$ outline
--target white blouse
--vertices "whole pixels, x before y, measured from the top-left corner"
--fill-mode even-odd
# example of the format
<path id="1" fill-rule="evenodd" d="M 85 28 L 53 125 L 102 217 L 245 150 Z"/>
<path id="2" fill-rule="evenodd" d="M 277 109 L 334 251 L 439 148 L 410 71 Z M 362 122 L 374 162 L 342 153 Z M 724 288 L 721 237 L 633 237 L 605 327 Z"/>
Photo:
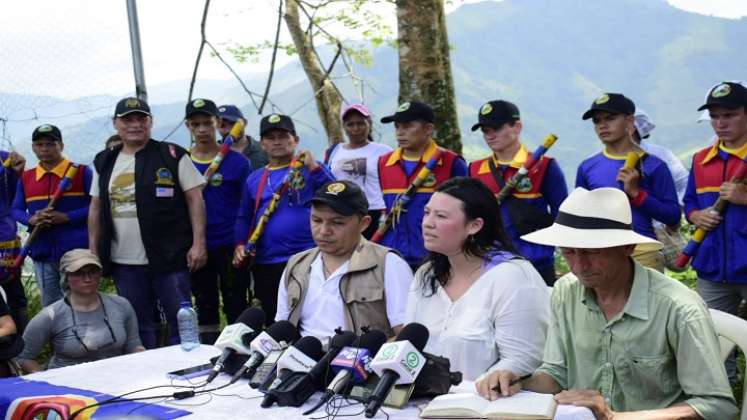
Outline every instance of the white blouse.
<path id="1" fill-rule="evenodd" d="M 550 314 L 550 303 L 548 290 L 543 280 L 527 260 L 513 259 L 490 268 L 458 299 L 454 302 L 439 284 L 435 294 L 431 295 L 429 289 L 423 289 L 425 266 L 418 270 L 409 293 L 404 323 L 417 322 L 427 327 L 431 335 L 424 351 L 446 357 L 451 361 L 451 371 L 461 371 L 465 380 L 475 380 L 484 373 L 498 369 L 509 370 L 519 375 L 529 374 L 541 365 Z"/>

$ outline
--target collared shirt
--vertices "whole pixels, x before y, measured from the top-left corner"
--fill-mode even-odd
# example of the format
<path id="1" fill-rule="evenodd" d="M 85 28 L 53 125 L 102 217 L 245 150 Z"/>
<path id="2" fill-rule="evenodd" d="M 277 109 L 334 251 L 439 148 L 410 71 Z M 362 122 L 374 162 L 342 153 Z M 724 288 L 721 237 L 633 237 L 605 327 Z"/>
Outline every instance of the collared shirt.
<path id="1" fill-rule="evenodd" d="M 335 328 L 345 327 L 345 306 L 340 291 L 340 281 L 348 271 L 350 260 L 345 262 L 326 278 L 322 258 L 320 251 L 312 264 L 309 276 L 308 290 L 304 299 L 298 327 L 301 336 L 314 336 L 321 340 L 335 335 Z M 397 326 L 403 324 L 407 299 L 407 293 L 413 277 L 411 270 L 405 261 L 393 252 L 388 252 L 384 264 L 384 285 L 387 317 L 391 326 Z M 276 320 L 288 320 L 291 311 L 288 305 L 287 292 L 284 279 L 279 285 Z M 284 271 L 282 279 L 288 274 Z"/>
<path id="2" fill-rule="evenodd" d="M 544 353 L 544 364 L 537 370 L 553 377 L 562 389 L 598 389 L 614 411 L 631 411 L 664 408 L 683 402 L 691 406 L 705 419 L 730 419 L 736 415 L 736 407 L 720 356 L 720 347 L 708 309 L 697 294 L 682 284 L 655 271 L 635 263 L 633 284 L 625 307 L 613 319 L 607 320 L 597 303 L 593 291 L 584 287 L 571 272 L 555 284 L 551 301 L 552 308 L 551 321 Z"/>

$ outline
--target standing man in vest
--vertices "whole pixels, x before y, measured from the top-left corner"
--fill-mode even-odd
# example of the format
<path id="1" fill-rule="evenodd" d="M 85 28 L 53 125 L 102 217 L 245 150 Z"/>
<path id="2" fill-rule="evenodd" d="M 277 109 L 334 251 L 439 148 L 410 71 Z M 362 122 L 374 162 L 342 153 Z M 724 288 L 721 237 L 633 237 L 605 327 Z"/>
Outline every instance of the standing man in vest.
<path id="1" fill-rule="evenodd" d="M 71 187 L 65 191 L 53 209 L 46 209 L 60 183 L 73 163 L 62 156 L 64 146 L 60 130 L 53 125 L 43 124 L 35 129 L 32 134 L 32 149 L 39 161 L 37 166 L 24 172 L 13 201 L 13 215 L 16 221 L 32 228 L 42 229 L 31 246 L 29 254 L 33 258 L 35 278 L 39 289 L 43 306 L 48 306 L 63 297 L 60 285 L 59 261 L 63 254 L 71 249 L 88 247 L 87 219 L 90 200 L 89 193 L 92 180 L 92 169 L 81 164 L 72 180 Z"/>
<path id="2" fill-rule="evenodd" d="M 206 265 L 191 274 L 191 284 L 198 315 L 201 343 L 214 344 L 220 333 L 220 310 L 219 287 L 227 322 L 232 325 L 247 306 L 248 278 L 240 275 L 232 264 L 233 250 L 233 230 L 244 185 L 251 170 L 249 162 L 238 152 L 229 150 L 218 169 L 211 177 L 203 191 L 207 217 L 206 238 L 208 256 Z M 194 145 L 190 153 L 193 164 L 203 175 L 218 154 L 221 146 L 217 142 L 218 109 L 213 101 L 206 99 L 194 99 L 186 105 L 186 125 L 194 138 Z"/>
<path id="3" fill-rule="evenodd" d="M 300 140 L 296 133 L 293 121 L 286 115 L 272 114 L 262 118 L 260 125 L 260 141 L 269 158 L 269 164 L 264 168 L 250 174 L 243 191 L 235 231 L 234 265 L 239 266 L 252 263 L 253 290 L 256 298 L 260 300 L 268 320 L 275 320 L 279 283 L 289 258 L 296 253 L 312 248 L 314 244 L 309 225 L 310 201 L 318 187 L 335 178 L 323 164 L 314 160 L 313 155 L 308 151 L 303 151 L 304 159 L 298 178 L 291 180 L 289 187 L 279 200 L 253 250 L 248 253 L 246 247 L 248 239 L 271 202 L 274 194 L 279 192 L 287 177 Z"/>
<path id="4" fill-rule="evenodd" d="M 692 266 L 698 274 L 697 290 L 709 307 L 736 315 L 741 300 L 747 298 L 747 228 L 747 179 L 733 179 L 738 166 L 747 160 L 747 88 L 737 83 L 725 82 L 710 90 L 706 103 L 699 110 L 707 109 L 710 115 L 712 127 L 718 139 L 715 143 L 699 151 L 694 155 L 684 200 L 686 217 L 693 225 L 708 231 L 692 261 Z M 734 357 L 727 359 L 726 369 L 731 380 L 735 378 L 736 368 Z M 719 197 L 727 201 L 726 209 L 719 215 L 712 207 Z"/>
<path id="5" fill-rule="evenodd" d="M 501 215 L 504 228 L 521 255 L 527 258 L 542 276 L 548 286 L 552 286 L 556 279 L 554 264 L 554 247 L 532 243 L 522 240 L 520 236 L 551 225 L 563 200 L 568 196 L 567 188 L 562 171 L 554 159 L 543 156 L 512 193 L 501 205 Z M 520 141 L 522 126 L 518 106 L 502 99 L 485 103 L 480 109 L 477 122 L 472 128 L 472 132 L 480 128 L 486 143 L 493 153 L 489 157 L 470 163 L 469 169 L 470 177 L 482 180 L 496 195 L 522 166 L 531 152 Z"/>
<path id="6" fill-rule="evenodd" d="M 425 206 L 436 187 L 449 178 L 467 175 L 467 167 L 464 159 L 452 151 L 440 148 L 432 138 L 434 127 L 434 115 L 432 109 L 426 104 L 416 101 L 401 103 L 395 114 L 381 118 L 382 123 L 395 123 L 396 138 L 399 148 L 379 158 L 379 177 L 387 212 L 391 212 L 397 199 L 415 179 L 420 171 L 438 150 L 442 151 L 441 157 L 431 173 L 410 199 L 408 204 L 388 230 L 381 241 L 382 245 L 393 248 L 400 252 L 415 272 L 427 254 L 423 244 L 421 223 Z"/>
<path id="7" fill-rule="evenodd" d="M 240 120 L 244 122 L 244 126 L 238 138 L 234 139 L 232 150 L 242 154 L 249 160 L 252 170 L 258 170 L 268 164 L 268 157 L 265 151 L 261 147 L 260 143 L 245 133 L 246 125 L 247 122 L 240 109 L 234 105 L 223 105 L 218 108 L 219 114 L 219 132 L 224 139 L 229 133 L 235 122 Z"/>
<path id="8" fill-rule="evenodd" d="M 0 160 L 6 164 L 0 165 L 0 247 L 0 254 L 6 265 L 4 270 L 0 270 L 0 286 L 6 295 L 6 302 L 9 308 L 10 314 L 14 321 L 19 333 L 22 334 L 28 320 L 27 311 L 27 299 L 22 282 L 12 278 L 8 265 L 12 263 L 19 251 L 21 246 L 17 233 L 17 224 L 12 215 L 11 207 L 17 188 L 17 184 L 24 171 L 26 161 L 24 157 L 15 152 L 0 151 Z"/>
<path id="9" fill-rule="evenodd" d="M 170 327 L 170 344 L 179 342 L 176 315 L 182 301 L 191 301 L 189 272 L 194 272 L 205 264 L 207 257 L 205 239 L 205 208 L 202 196 L 203 178 L 193 165 L 186 151 L 177 145 L 150 139 L 153 122 L 148 104 L 137 98 L 124 98 L 117 104 L 112 124 L 123 141 L 123 145 L 101 151 L 94 159 L 95 171 L 91 192 L 92 197 L 88 223 L 90 248 L 101 258 L 105 274 L 112 275 L 119 294 L 129 300 L 137 315 L 141 341 L 146 348 L 154 348 L 156 344 L 156 298 L 160 302 Z"/>
<path id="10" fill-rule="evenodd" d="M 576 186 L 591 190 L 603 187 L 614 187 L 622 189 L 629 197 L 633 218 L 633 231 L 653 239 L 657 239 L 652 222 L 657 220 L 667 226 L 678 225 L 681 213 L 672 176 L 665 162 L 653 155 L 647 154 L 633 141 L 635 105 L 631 100 L 619 93 L 605 93 L 596 99 L 582 117 L 585 120 L 592 119 L 595 132 L 604 145 L 604 150 L 583 161 L 577 171 Z M 664 264 L 658 251 L 635 252 L 632 257 L 644 266 L 664 272 Z M 629 152 L 639 153 L 640 159 L 635 168 L 625 168 L 624 163 Z"/>
<path id="11" fill-rule="evenodd" d="M 312 234 L 317 247 L 291 257 L 282 279 L 278 296 L 278 310 L 275 320 L 288 320 L 297 325 L 302 336 L 311 335 L 321 339 L 333 336 L 337 327 L 360 334 L 365 326 L 382 331 L 390 338 L 398 333 L 403 322 L 408 290 L 413 277 L 407 263 L 390 249 L 368 241 L 361 235 L 372 221 L 368 211 L 368 201 L 361 188 L 351 181 L 333 181 L 319 188 L 313 196 L 310 221 Z"/>

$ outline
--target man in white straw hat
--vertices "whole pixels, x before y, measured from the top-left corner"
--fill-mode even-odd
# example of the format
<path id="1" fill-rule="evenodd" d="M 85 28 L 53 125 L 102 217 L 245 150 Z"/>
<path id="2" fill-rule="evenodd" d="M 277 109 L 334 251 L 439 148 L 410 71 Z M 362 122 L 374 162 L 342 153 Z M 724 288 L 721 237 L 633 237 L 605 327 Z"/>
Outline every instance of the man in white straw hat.
<path id="1" fill-rule="evenodd" d="M 578 187 L 565 200 L 553 225 L 522 237 L 526 241 L 558 247 L 572 271 L 557 281 L 553 290 L 551 320 L 542 364 L 529 378 L 520 378 L 511 371 L 496 371 L 477 383 L 479 393 L 489 399 L 512 395 L 521 389 L 554 394 L 557 403 L 584 406 L 592 410 L 598 419 L 727 419 L 736 416 L 737 410 L 720 356 L 719 343 L 707 308 L 697 294 L 680 283 L 634 261 L 631 256 L 635 250 L 658 249 L 662 244 L 632 230 L 631 210 L 625 193 L 615 188 L 601 188 L 591 191 Z"/>

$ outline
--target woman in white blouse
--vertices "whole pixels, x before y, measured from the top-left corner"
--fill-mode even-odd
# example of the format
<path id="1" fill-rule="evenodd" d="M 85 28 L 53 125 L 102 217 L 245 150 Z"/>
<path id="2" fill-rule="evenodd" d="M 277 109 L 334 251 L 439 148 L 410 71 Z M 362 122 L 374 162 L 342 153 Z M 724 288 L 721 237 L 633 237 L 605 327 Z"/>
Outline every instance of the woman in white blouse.
<path id="1" fill-rule="evenodd" d="M 452 370 L 462 371 L 464 379 L 475 380 L 484 373 L 498 369 L 508 369 L 522 375 L 531 373 L 541 364 L 550 311 L 549 295 L 544 281 L 528 261 L 517 255 L 502 227 L 499 207 L 492 192 L 478 180 L 460 177 L 448 180 L 437 189 L 426 206 L 422 226 L 425 247 L 430 253 L 428 260 L 417 272 L 409 293 L 405 322 L 420 322 L 430 330 L 430 338 L 424 351 L 449 358 Z"/>

